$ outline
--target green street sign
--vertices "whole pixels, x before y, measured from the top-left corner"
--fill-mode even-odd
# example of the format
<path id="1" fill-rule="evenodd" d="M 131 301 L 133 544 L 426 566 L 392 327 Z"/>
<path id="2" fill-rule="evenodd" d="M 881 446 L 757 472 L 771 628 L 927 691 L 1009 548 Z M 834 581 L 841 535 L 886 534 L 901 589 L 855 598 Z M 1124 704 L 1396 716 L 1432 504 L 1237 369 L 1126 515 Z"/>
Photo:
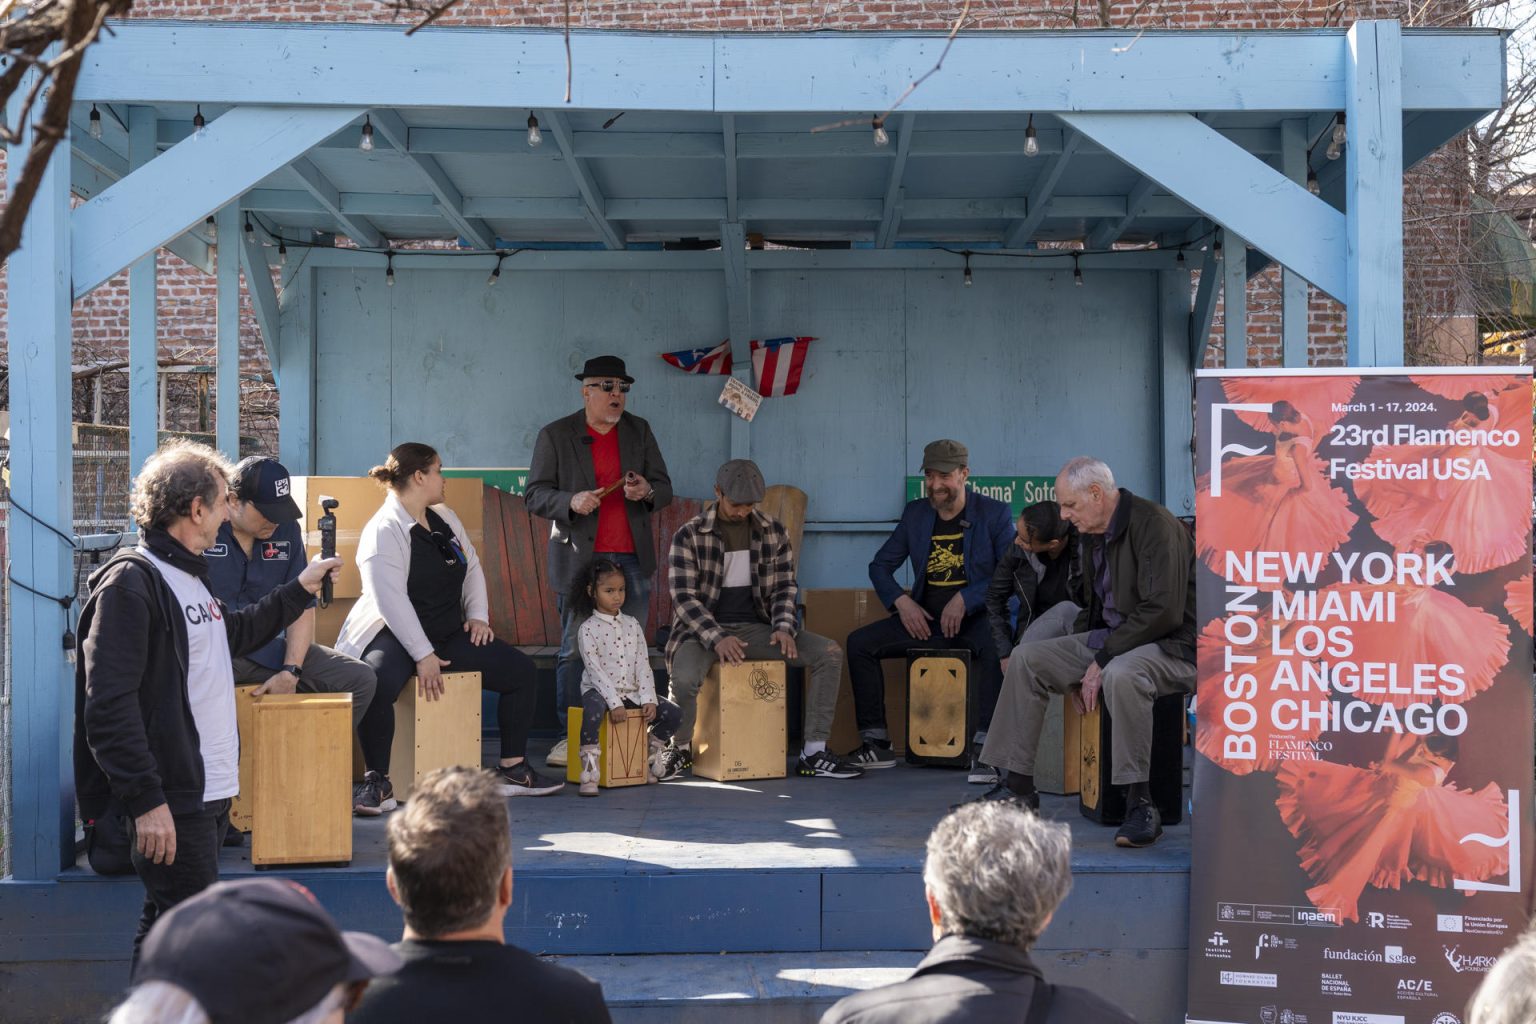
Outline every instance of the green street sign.
<path id="1" fill-rule="evenodd" d="M 1055 476 L 970 476 L 967 487 L 1008 504 L 1015 518 L 1025 506 L 1041 501 L 1055 500 Z M 906 480 L 906 502 L 926 496 L 924 477 L 910 475 Z"/>
<path id="2" fill-rule="evenodd" d="M 487 487 L 493 487 L 514 495 L 521 495 L 525 493 L 527 479 L 529 472 L 528 468 L 511 468 L 488 467 L 484 468 L 442 468 L 442 476 L 452 478 L 480 478 Z"/>

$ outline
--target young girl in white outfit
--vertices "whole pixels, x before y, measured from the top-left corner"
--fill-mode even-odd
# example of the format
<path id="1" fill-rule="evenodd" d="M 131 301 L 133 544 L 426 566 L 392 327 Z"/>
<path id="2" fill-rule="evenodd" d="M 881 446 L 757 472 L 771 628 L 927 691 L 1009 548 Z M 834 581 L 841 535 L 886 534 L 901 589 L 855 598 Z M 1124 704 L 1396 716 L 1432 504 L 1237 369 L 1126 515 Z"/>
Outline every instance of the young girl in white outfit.
<path id="1" fill-rule="evenodd" d="M 583 662 L 580 796 L 598 796 L 600 726 L 604 713 L 616 724 L 638 714 L 650 725 L 652 755 L 665 749 L 679 723 L 682 711 L 676 704 L 658 698 L 643 628 L 638 620 L 622 612 L 626 594 L 625 576 L 622 568 L 610 559 L 596 558 L 571 590 L 578 619 L 585 617 L 578 630 L 579 651 Z M 647 782 L 659 781 L 653 767 L 648 765 Z M 651 765 L 661 762 L 653 755 Z"/>

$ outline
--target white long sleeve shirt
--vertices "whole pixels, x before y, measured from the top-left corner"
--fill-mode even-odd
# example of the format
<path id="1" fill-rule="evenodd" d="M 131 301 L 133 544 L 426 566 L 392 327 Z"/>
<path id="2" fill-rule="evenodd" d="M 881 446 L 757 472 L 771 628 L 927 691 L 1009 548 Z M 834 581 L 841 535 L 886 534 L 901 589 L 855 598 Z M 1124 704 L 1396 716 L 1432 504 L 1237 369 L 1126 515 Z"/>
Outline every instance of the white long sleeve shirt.
<path id="1" fill-rule="evenodd" d="M 639 705 L 656 702 L 655 684 L 643 628 L 636 618 L 621 613 L 615 617 L 596 612 L 579 627 L 578 640 L 584 667 L 582 691 L 597 690 L 610 709 L 620 707 L 626 698 Z"/>

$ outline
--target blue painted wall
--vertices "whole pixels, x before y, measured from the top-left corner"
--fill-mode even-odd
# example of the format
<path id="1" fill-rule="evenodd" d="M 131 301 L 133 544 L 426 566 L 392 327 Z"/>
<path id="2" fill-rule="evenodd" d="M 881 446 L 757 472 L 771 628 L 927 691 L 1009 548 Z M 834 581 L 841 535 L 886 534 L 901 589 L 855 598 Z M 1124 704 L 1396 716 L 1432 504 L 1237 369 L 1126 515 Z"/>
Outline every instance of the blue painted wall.
<path id="1" fill-rule="evenodd" d="M 1067 274 L 980 265 L 966 289 L 958 271 L 757 271 L 751 277 L 754 336 L 816 335 L 799 394 L 765 401 L 751 428 L 752 452 L 770 482 L 795 483 L 810 494 L 809 519 L 815 522 L 868 523 L 863 532 L 807 532 L 801 582 L 810 587 L 865 586 L 867 560 L 902 507 L 903 477 L 916 472 L 923 444 L 938 436 L 956 437 L 971 446 L 973 471 L 986 475 L 1051 474 L 1072 454 L 1091 453 L 1107 460 L 1127 487 L 1157 497 L 1161 438 L 1157 393 L 1157 277 L 1152 272 L 1094 271 L 1076 288 Z M 680 494 L 708 495 L 717 465 L 728 456 L 730 415 L 715 403 L 722 381 L 685 375 L 659 361 L 660 351 L 715 343 L 727 334 L 722 275 L 712 272 L 504 272 L 497 287 L 486 288 L 484 272 L 398 269 L 391 289 L 377 270 L 324 269 L 317 273 L 317 473 L 361 474 L 401 440 L 426 440 L 455 465 L 527 465 L 539 426 L 578 407 L 581 395 L 572 375 L 591 354 L 618 353 L 638 380 L 629 408 L 652 422 Z"/>

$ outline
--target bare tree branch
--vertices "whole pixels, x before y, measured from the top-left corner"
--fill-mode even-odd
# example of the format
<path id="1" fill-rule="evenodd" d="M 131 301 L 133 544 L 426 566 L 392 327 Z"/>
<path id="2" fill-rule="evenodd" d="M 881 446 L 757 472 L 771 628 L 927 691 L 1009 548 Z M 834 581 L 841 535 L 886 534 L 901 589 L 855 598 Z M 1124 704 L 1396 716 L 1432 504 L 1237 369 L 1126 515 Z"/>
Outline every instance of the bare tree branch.
<path id="1" fill-rule="evenodd" d="M 972 0 L 965 1 L 948 34 L 944 45 L 934 66 L 913 81 L 889 108 L 872 121 L 877 126 L 882 126 L 887 118 L 909 98 L 927 79 L 940 70 L 945 59 L 970 11 Z M 814 127 L 810 130 L 814 133 L 867 123 L 862 117 Z"/>

